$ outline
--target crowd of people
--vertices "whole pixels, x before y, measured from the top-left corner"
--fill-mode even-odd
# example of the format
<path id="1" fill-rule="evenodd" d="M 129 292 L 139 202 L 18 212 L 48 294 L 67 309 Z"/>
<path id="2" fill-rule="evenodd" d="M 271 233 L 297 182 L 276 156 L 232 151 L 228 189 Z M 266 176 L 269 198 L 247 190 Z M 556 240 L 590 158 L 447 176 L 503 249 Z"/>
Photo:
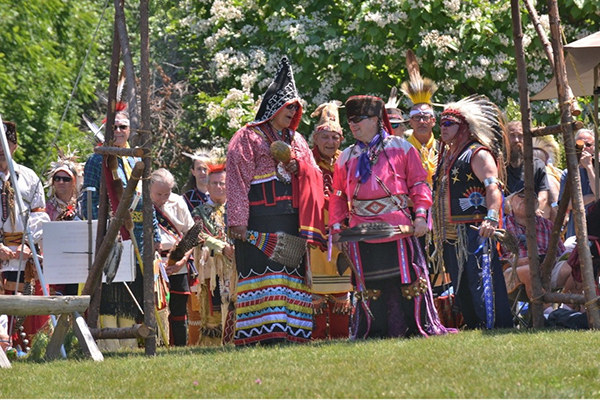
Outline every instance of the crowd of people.
<path id="1" fill-rule="evenodd" d="M 126 327 L 143 320 L 142 252 L 154 250 L 159 268 L 155 276 L 167 282 L 160 321 L 163 340 L 174 346 L 250 345 L 338 338 L 379 338 L 439 335 L 457 331 L 441 320 L 435 302 L 436 270 L 449 277 L 455 305 L 467 329 L 507 328 L 515 325 L 508 296 L 522 283 L 531 297 L 529 258 L 525 238 L 523 131 L 520 121 L 506 122 L 500 109 L 483 95 L 473 95 L 445 106 L 440 115 L 434 109 L 435 83 L 414 73 L 400 89 L 413 104 L 406 115 L 400 108 L 395 87 L 387 103 L 372 95 L 353 95 L 345 101 L 322 103 L 311 115 L 316 123 L 308 141 L 297 131 L 304 109 L 288 59 L 284 56 L 253 121 L 236 131 L 226 149 L 216 148 L 181 154 L 190 158 L 190 178 L 178 196 L 174 177 L 165 167 L 152 171 L 149 200 L 142 198 L 141 183 L 134 191 L 130 225 L 125 224 L 120 234 L 122 240 L 131 239 L 137 256 L 135 280 L 127 283 L 104 283 L 101 288 L 100 327 Z M 16 208 L 7 157 L 0 151 L 2 284 L 4 293 L 29 290 L 41 294 L 40 283 L 31 267 L 32 246 L 41 254 L 42 222 L 98 218 L 100 183 L 105 177 L 111 211 L 116 210 L 137 158 L 93 154 L 82 167 L 74 155 L 61 152 L 47 173 L 48 200 L 41 181 L 29 168 L 14 163 L 18 187 L 28 212 L 28 222 Z M 552 137 L 535 142 L 534 172 L 536 199 L 536 227 L 540 261 L 545 257 L 556 211 L 568 176 L 553 164 L 559 159 L 558 146 Z M 575 138 L 583 143 L 579 169 L 586 206 L 595 199 L 594 132 L 583 128 Z M 581 283 L 567 259 L 573 244 L 565 246 L 561 240 L 551 279 L 552 286 L 573 293 L 581 292 Z M 4 343 L 30 336 L 47 324 L 47 318 L 2 318 L 0 340 Z M 130 122 L 126 109 L 115 114 L 113 147 L 129 148 Z M 142 202 L 153 202 L 153 249 L 143 249 Z M 178 244 L 198 224 L 202 225 L 198 244 L 175 261 L 170 257 Z M 497 246 L 496 235 L 501 226 L 518 240 L 518 249 Z M 11 154 L 18 145 L 15 123 L 3 122 Z M 53 294 L 77 295 L 78 284 L 53 285 L 50 289 Z M 113 349 L 138 345 L 134 339 L 106 340 L 103 347 Z M 344 108 L 350 132 L 343 132 L 339 109 Z M 568 220 L 564 238 L 572 242 L 572 220 Z M 34 241 L 21 241 L 27 222 Z M 439 139 L 433 132 L 439 120 Z M 354 140 L 342 151 L 343 141 Z"/>

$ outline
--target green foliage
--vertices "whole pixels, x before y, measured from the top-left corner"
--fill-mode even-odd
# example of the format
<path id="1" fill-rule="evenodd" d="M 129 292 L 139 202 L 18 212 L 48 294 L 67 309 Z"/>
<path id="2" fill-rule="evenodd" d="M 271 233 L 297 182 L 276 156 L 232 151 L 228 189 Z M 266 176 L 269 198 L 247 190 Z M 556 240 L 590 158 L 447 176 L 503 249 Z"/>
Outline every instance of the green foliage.
<path id="1" fill-rule="evenodd" d="M 189 0 L 184 2 L 170 1 L 156 14 L 162 25 L 161 32 L 176 37 L 181 57 L 179 66 L 189 71 L 190 83 L 198 90 L 197 103 L 192 113 L 197 113 L 196 124 L 206 128 L 205 132 L 227 138 L 241 125 L 251 119 L 261 95 L 272 78 L 281 55 L 288 55 L 292 63 L 299 92 L 307 105 L 300 131 L 309 133 L 314 122 L 307 117 L 317 105 L 331 99 L 344 100 L 352 94 L 375 94 L 387 99 L 390 86 L 398 86 L 408 78 L 405 66 L 405 53 L 410 47 L 418 57 L 423 75 L 431 78 L 440 85 L 434 101 L 445 103 L 473 93 L 485 94 L 502 107 L 506 107 L 510 98 L 518 99 L 518 94 L 509 2 L 478 0 L 466 2 L 451 0 L 360 1 L 356 0 L 305 0 L 293 3 L 269 0 L 205 1 Z M 569 42 L 599 29 L 600 19 L 597 3 L 568 0 L 560 3 L 566 37 Z M 539 91 L 550 78 L 551 72 L 533 27 L 523 9 L 525 44 L 531 93 Z M 540 123 L 554 123 L 557 119 L 555 101 L 533 103 L 534 118 Z M 238 90 L 246 95 L 242 101 L 223 106 L 223 101 L 232 90 Z M 544 4 L 537 5 L 546 28 L 548 19 Z M 246 110 L 242 117 L 232 118 L 228 113 L 230 109 Z M 404 98 L 403 108 L 410 104 Z"/>
<path id="2" fill-rule="evenodd" d="M 20 149 L 15 156 L 16 160 L 33 167 L 39 174 L 43 168 L 71 92 L 88 46 L 101 9 L 101 3 L 90 0 L 43 0 L 20 2 L 0 0 L 0 14 L 2 18 L 2 28 L 0 32 L 0 112 L 3 118 L 13 120 L 17 123 Z M 59 135 L 58 144 L 63 147 L 70 143 L 71 147 L 82 149 L 85 144 L 81 139 L 82 134 L 78 128 L 83 105 L 91 103 L 94 98 L 94 90 L 97 80 L 87 67 Z M 97 45 L 92 48 L 91 62 L 102 60 Z"/>

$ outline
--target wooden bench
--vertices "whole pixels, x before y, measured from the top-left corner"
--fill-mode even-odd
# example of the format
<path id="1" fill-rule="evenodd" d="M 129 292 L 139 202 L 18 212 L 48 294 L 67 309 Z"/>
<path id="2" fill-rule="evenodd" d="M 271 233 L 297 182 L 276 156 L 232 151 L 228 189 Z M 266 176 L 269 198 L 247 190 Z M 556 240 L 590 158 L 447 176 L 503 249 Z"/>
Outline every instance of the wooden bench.
<path id="1" fill-rule="evenodd" d="M 57 315 L 58 319 L 46 351 L 46 358 L 51 360 L 56 358 L 60 355 L 60 351 L 70 327 L 69 318 L 72 316 L 74 332 L 84 353 L 95 361 L 103 361 L 104 359 L 84 319 L 81 315 L 89 306 L 90 296 L 34 296 L 12 295 L 0 295 L 0 314 L 4 314 L 16 316 L 41 315 Z M 11 368 L 11 364 L 4 352 L 0 350 L 0 368 Z"/>

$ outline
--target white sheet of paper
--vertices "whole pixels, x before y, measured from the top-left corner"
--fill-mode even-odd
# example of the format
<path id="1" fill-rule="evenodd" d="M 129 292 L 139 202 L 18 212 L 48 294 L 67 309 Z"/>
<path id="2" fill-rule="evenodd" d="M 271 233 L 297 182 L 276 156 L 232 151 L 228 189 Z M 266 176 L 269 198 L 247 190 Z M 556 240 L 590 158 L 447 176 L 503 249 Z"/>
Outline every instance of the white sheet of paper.
<path id="1" fill-rule="evenodd" d="M 47 284 L 85 283 L 88 275 L 88 221 L 52 221 L 43 224 L 43 271 L 45 280 Z M 123 251 L 120 264 L 114 282 L 132 282 L 135 278 L 135 267 L 133 247 L 130 239 L 123 242 Z M 94 259 L 97 224 L 95 219 L 92 224 L 92 260 Z M 103 282 L 107 281 L 103 273 Z"/>

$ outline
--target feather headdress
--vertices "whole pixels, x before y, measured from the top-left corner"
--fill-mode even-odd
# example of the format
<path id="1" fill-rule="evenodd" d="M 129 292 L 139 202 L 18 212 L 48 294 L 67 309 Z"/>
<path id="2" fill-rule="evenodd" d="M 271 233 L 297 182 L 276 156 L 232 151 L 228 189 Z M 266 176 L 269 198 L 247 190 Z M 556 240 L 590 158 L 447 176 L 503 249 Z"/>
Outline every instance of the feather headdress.
<path id="1" fill-rule="evenodd" d="M 498 163 L 499 173 L 499 179 L 505 183 L 502 169 L 504 168 L 508 146 L 505 121 L 500 109 L 485 96 L 476 94 L 467 97 L 457 102 L 451 103 L 447 105 L 441 115 L 440 124 L 447 120 L 468 126 L 471 136 L 475 138 L 483 145 L 491 150 Z"/>
<path id="2" fill-rule="evenodd" d="M 225 170 L 226 163 L 227 159 L 225 151 L 223 148 L 215 147 L 210 152 L 210 157 L 206 163 L 209 170 L 209 174 L 214 173 L 221 172 Z"/>
<path id="3" fill-rule="evenodd" d="M 181 153 L 184 155 L 192 159 L 193 160 L 201 160 L 205 161 L 211 158 L 210 157 L 211 150 L 207 148 L 201 148 L 203 147 L 196 149 L 193 153 L 183 152 Z"/>
<path id="4" fill-rule="evenodd" d="M 390 91 L 390 96 L 389 94 L 388 100 L 385 106 L 388 117 L 391 123 L 404 122 L 408 122 L 404 117 L 403 111 L 398 107 L 399 104 L 398 91 L 396 87 L 392 87 Z"/>
<path id="5" fill-rule="evenodd" d="M 420 73 L 418 62 L 415 55 L 409 48 L 406 55 L 406 63 L 409 76 L 409 81 L 403 82 L 401 86 L 402 91 L 411 101 L 413 105 L 425 103 L 426 104 L 432 104 L 432 98 L 438 88 L 434 81 L 428 78 L 423 78 Z"/>
<path id="6" fill-rule="evenodd" d="M 550 135 L 546 135 L 544 136 L 534 137 L 532 143 L 534 149 L 540 149 L 544 151 L 547 155 L 549 164 L 555 164 L 559 160 L 560 154 L 560 147 L 554 136 Z"/>
<path id="7" fill-rule="evenodd" d="M 69 146 L 66 152 L 57 147 L 58 155 L 58 160 L 50 163 L 50 168 L 46 174 L 47 179 L 46 182 L 46 187 L 49 187 L 49 197 L 54 196 L 54 189 L 52 185 L 54 176 L 57 172 L 62 171 L 66 172 L 69 175 L 75 180 L 75 189 L 73 195 L 74 198 L 76 198 L 83 184 L 83 165 L 78 162 L 76 151 L 71 151 Z"/>

